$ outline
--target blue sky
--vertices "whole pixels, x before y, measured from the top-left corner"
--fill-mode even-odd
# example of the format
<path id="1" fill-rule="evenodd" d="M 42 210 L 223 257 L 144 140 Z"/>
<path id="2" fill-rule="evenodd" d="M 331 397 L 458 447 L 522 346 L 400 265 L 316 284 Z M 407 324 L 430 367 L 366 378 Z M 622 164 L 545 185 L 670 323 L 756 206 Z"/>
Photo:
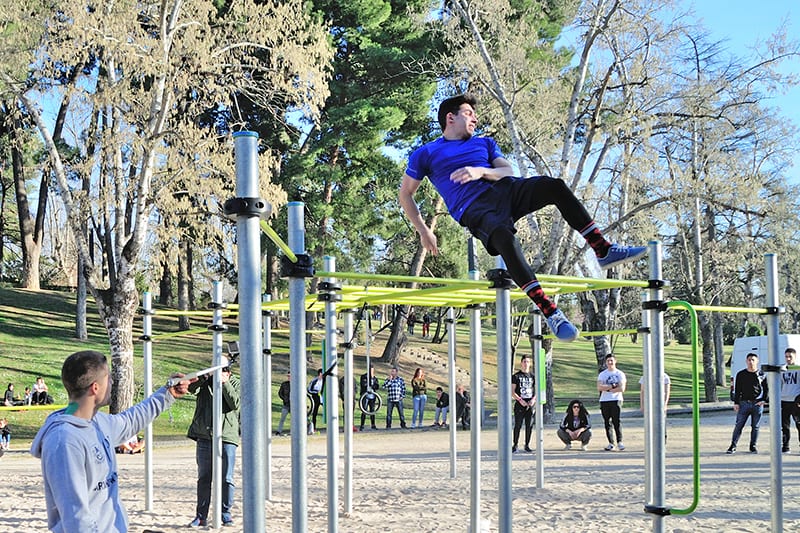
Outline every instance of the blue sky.
<path id="1" fill-rule="evenodd" d="M 761 0 L 757 2 L 740 0 L 681 0 L 677 3 L 679 8 L 687 9 L 692 8 L 697 17 L 697 22 L 709 30 L 713 39 L 725 41 L 726 48 L 733 54 L 744 58 L 753 56 L 752 48 L 768 39 L 782 23 L 786 22 L 789 36 L 800 37 L 800 0 Z M 780 110 L 780 114 L 792 120 L 795 125 L 800 125 L 800 87 L 793 87 L 784 94 L 775 94 L 770 104 Z M 800 57 L 786 62 L 782 70 L 787 73 L 800 74 Z M 794 158 L 795 166 L 786 177 L 800 184 L 800 153 Z"/>

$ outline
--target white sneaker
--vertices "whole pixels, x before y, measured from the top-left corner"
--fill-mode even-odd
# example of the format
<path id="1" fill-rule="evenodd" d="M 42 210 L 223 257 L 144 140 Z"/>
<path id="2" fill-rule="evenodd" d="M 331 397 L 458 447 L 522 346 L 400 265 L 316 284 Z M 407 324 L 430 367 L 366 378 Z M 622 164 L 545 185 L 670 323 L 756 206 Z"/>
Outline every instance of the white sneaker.
<path id="1" fill-rule="evenodd" d="M 617 447 L 619 451 L 621 451 L 625 450 L 625 447 L 623 443 L 622 442 L 618 442 Z"/>
<path id="2" fill-rule="evenodd" d="M 588 445 L 584 444 L 581 447 L 581 451 L 587 451 L 588 449 Z"/>
<path id="3" fill-rule="evenodd" d="M 609 444 L 603 449 L 606 451 L 612 451 L 614 450 L 614 446 L 613 444 Z"/>

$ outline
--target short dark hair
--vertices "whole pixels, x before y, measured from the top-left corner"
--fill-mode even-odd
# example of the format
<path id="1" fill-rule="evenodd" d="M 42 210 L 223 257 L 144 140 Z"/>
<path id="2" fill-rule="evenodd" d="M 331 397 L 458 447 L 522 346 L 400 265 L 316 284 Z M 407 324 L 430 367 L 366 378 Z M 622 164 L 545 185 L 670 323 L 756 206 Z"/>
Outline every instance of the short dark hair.
<path id="1" fill-rule="evenodd" d="M 610 353 L 605 356 L 605 360 L 612 358 L 616 359 L 616 356 L 612 353 Z"/>
<path id="2" fill-rule="evenodd" d="M 76 400 L 81 398 L 90 386 L 101 378 L 103 373 L 109 368 L 105 354 L 92 350 L 85 350 L 74 353 L 67 357 L 62 366 L 61 375 L 61 379 L 64 386 L 67 391 L 70 400 Z"/>
<path id="3" fill-rule="evenodd" d="M 787 349 L 786 347 L 785 353 L 791 353 L 796 354 L 796 350 L 794 348 L 790 347 L 788 347 Z"/>
<path id="4" fill-rule="evenodd" d="M 435 390 L 439 392 L 443 392 L 443 388 L 441 386 L 437 386 Z"/>
<path id="5" fill-rule="evenodd" d="M 758 354 L 757 354 L 753 352 L 749 352 L 746 356 L 746 360 L 747 359 L 751 357 L 754 357 L 758 359 L 759 358 Z"/>
<path id="6" fill-rule="evenodd" d="M 477 106 L 477 99 L 473 96 L 469 94 L 461 94 L 446 99 L 441 102 L 438 111 L 437 118 L 442 131 L 444 131 L 447 123 L 447 115 L 450 113 L 458 114 L 461 104 L 467 103 L 475 110 Z"/>

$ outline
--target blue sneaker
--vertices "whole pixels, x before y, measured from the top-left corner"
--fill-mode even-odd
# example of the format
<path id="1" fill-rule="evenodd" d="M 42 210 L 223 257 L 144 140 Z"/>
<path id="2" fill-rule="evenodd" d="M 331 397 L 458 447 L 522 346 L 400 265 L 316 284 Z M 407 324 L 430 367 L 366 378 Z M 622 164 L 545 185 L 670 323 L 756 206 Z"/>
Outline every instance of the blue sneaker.
<path id="1" fill-rule="evenodd" d="M 560 341 L 574 341 L 579 335 L 578 331 L 575 327 L 566 317 L 560 309 L 557 309 L 551 316 L 546 318 L 547 323 L 550 329 Z"/>
<path id="2" fill-rule="evenodd" d="M 187 526 L 190 527 L 206 527 L 207 525 L 207 520 L 199 517 L 197 517 Z"/>
<path id="3" fill-rule="evenodd" d="M 616 244 L 612 244 L 605 257 L 598 258 L 598 262 L 602 270 L 606 270 L 616 266 L 639 258 L 647 253 L 647 247 L 639 247 L 623 246 Z"/>

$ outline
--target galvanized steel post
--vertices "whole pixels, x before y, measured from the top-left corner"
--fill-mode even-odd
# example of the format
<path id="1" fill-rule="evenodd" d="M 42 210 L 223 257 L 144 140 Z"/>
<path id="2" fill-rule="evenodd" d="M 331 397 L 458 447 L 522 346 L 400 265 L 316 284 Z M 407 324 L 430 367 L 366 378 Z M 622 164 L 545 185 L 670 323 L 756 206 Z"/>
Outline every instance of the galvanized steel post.
<path id="1" fill-rule="evenodd" d="M 253 132 L 239 132 L 234 135 L 236 175 L 236 195 L 242 204 L 237 217 L 237 238 L 239 321 L 240 375 L 241 387 L 246 393 L 241 395 L 240 408 L 243 428 L 241 439 L 242 470 L 247 473 L 243 478 L 243 519 L 245 531 L 265 531 L 265 506 L 264 453 L 266 442 L 262 424 L 266 417 L 264 395 L 255 392 L 262 390 L 265 385 L 262 344 L 261 289 L 260 218 L 257 209 L 266 203 L 259 199 L 258 135 Z"/>

